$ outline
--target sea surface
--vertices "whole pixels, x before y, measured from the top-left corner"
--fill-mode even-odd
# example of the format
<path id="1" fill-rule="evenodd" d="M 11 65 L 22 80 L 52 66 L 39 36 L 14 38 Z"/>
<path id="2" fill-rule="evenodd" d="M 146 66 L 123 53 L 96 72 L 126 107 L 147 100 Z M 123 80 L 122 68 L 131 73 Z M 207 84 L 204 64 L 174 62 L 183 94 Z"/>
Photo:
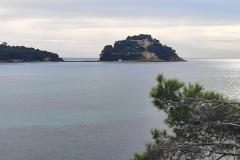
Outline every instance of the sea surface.
<path id="1" fill-rule="evenodd" d="M 189 82 L 193 83 L 198 82 L 204 86 L 207 90 L 213 90 L 218 91 L 232 99 L 239 100 L 240 94 L 240 59 L 187 59 L 189 62 L 162 62 L 150 63 L 146 62 L 142 63 L 136 62 L 49 62 L 15 63 L 0 63 L 0 160 L 7 160 L 116 160 L 128 160 L 134 153 L 143 151 L 145 143 L 151 141 L 150 129 L 157 127 L 163 129 L 167 128 L 164 123 L 165 114 L 159 111 L 151 104 L 151 100 L 149 96 L 149 91 L 156 83 L 155 79 L 158 74 L 162 73 L 168 78 L 176 78 L 187 83 Z M 84 60 L 80 59 L 66 58 L 66 60 Z"/>

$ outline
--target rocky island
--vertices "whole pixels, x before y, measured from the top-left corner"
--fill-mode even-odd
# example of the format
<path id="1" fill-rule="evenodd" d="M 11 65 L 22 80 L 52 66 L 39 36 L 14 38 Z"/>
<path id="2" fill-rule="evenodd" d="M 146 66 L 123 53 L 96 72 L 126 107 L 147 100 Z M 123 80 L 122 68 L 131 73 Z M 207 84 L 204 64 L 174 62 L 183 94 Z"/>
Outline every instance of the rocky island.
<path id="1" fill-rule="evenodd" d="M 57 62 L 62 61 L 64 60 L 57 55 L 57 54 L 32 48 L 28 48 L 23 46 L 8 46 L 6 42 L 2 42 L 4 43 L 0 44 L 0 62 L 24 62 L 43 61 L 48 61 Z"/>
<path id="2" fill-rule="evenodd" d="M 110 45 L 106 45 L 102 51 L 100 55 L 100 61 L 133 61 L 148 62 L 152 62 L 173 61 L 185 61 L 183 58 L 179 57 L 174 49 L 165 45 L 162 45 L 159 40 L 155 39 L 150 35 L 144 34 L 139 34 L 141 35 L 129 36 L 124 40 L 116 41 L 114 44 L 114 46 Z"/>

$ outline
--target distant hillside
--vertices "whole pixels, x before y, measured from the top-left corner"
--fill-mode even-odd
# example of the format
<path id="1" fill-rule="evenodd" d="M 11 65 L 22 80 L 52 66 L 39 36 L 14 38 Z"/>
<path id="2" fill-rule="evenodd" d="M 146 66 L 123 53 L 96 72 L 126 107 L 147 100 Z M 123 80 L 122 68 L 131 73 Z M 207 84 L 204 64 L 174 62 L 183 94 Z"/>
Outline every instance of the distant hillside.
<path id="1" fill-rule="evenodd" d="M 23 47 L 25 46 L 8 46 L 6 42 L 2 42 L 4 43 L 0 44 L 0 62 L 22 62 L 41 61 L 52 61 L 56 62 L 58 61 L 62 61 L 64 60 L 57 55 L 57 54 L 45 51 L 42 51 L 38 49 Z"/>
<path id="2" fill-rule="evenodd" d="M 145 61 L 149 62 L 168 61 L 184 61 L 184 59 L 180 58 L 177 54 L 175 50 L 170 47 L 161 44 L 159 40 L 155 39 L 153 39 L 151 35 L 143 34 L 139 34 L 141 35 L 129 36 L 125 39 L 127 40 L 122 40 L 114 42 L 114 46 L 110 45 L 105 46 L 100 55 L 100 61 L 118 61 L 120 60 L 125 61 L 129 60 L 134 61 Z"/>

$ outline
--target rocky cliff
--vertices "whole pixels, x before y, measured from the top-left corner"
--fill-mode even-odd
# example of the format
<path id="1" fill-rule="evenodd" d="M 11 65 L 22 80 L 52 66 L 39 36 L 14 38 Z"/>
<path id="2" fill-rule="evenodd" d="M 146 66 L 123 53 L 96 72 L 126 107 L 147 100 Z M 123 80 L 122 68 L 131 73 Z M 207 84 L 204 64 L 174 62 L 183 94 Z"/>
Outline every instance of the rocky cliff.
<path id="1" fill-rule="evenodd" d="M 150 62 L 169 61 L 184 61 L 184 59 L 180 58 L 177 54 L 175 50 L 170 47 L 161 44 L 159 40 L 155 39 L 153 39 L 151 35 L 142 34 L 135 36 L 128 36 L 125 40 L 115 41 L 114 46 L 110 45 L 105 46 L 100 55 L 100 61 L 143 61 Z"/>

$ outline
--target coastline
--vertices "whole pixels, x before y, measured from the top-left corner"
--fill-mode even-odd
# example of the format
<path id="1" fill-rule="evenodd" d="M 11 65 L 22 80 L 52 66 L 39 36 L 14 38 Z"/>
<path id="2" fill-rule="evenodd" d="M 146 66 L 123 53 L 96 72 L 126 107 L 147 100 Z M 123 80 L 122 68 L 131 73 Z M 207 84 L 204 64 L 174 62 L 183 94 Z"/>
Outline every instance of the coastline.
<path id="1" fill-rule="evenodd" d="M 116 61 L 110 61 L 96 60 L 82 60 L 74 61 L 70 60 L 72 61 L 64 60 L 66 61 L 60 61 L 63 62 L 117 62 L 121 63 L 122 62 L 155 62 L 153 63 L 160 62 L 187 62 L 187 60 L 177 61 L 150 61 L 136 60 L 130 60 Z"/>
<path id="2" fill-rule="evenodd" d="M 39 63 L 46 62 L 48 63 L 53 62 L 63 62 L 70 63 L 74 63 L 79 62 L 77 63 L 86 62 L 96 62 L 94 63 L 99 62 L 111 62 L 124 63 L 128 62 L 131 63 L 135 62 L 135 63 L 139 62 L 137 63 L 155 63 L 170 62 L 187 62 L 187 60 L 181 61 L 142 61 L 138 60 L 134 61 L 135 60 L 123 61 L 98 61 L 100 60 L 95 61 L 83 60 L 81 61 L 0 61 L 0 63 L 32 63 L 37 62 L 35 63 L 41 62 Z"/>

